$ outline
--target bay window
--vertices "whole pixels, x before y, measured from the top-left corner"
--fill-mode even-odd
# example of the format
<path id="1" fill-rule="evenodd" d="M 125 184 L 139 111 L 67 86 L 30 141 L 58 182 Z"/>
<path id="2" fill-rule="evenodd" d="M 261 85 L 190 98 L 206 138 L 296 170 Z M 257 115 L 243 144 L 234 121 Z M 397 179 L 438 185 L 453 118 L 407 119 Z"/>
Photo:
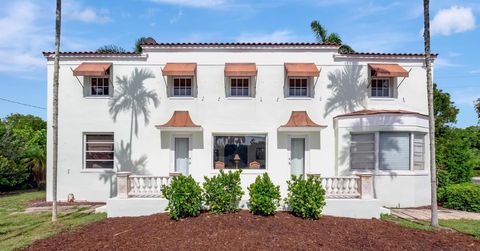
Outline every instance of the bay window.
<path id="1" fill-rule="evenodd" d="M 425 154 L 425 134 L 421 133 L 405 132 L 372 132 L 370 133 L 352 133 L 350 145 L 350 168 L 353 170 L 365 169 L 366 170 L 379 170 L 383 171 L 400 170 L 406 171 L 411 170 L 424 170 Z"/>
<path id="2" fill-rule="evenodd" d="M 213 151 L 214 169 L 266 169 L 266 135 L 216 135 L 213 140 Z"/>

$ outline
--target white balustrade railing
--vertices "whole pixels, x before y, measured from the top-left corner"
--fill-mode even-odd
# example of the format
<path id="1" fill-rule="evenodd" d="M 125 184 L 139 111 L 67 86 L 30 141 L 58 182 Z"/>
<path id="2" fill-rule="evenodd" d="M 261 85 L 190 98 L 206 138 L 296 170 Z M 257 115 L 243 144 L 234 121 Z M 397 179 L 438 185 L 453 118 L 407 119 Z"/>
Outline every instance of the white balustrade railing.
<path id="1" fill-rule="evenodd" d="M 325 190 L 327 198 L 359 198 L 361 195 L 361 181 L 360 177 L 356 176 L 343 176 L 338 177 L 320 177 L 321 184 Z"/>
<path id="2" fill-rule="evenodd" d="M 161 189 L 164 185 L 168 185 L 171 177 L 165 176 L 157 176 L 135 175 L 129 175 L 128 178 L 129 188 L 128 193 L 128 197 L 162 197 Z"/>

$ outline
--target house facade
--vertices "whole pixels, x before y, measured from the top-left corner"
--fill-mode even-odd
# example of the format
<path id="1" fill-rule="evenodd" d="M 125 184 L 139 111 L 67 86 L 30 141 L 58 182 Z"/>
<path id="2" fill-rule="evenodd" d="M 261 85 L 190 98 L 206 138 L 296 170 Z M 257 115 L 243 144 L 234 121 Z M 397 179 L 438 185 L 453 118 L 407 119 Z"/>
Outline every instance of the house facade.
<path id="1" fill-rule="evenodd" d="M 319 175 L 329 197 L 327 207 L 343 199 L 351 204 L 328 209 L 354 211 L 364 198 L 378 207 L 411 207 L 428 205 L 430 201 L 429 167 L 426 73 L 423 54 L 338 53 L 339 45 L 316 43 L 158 43 L 150 38 L 142 47 L 143 53 L 63 52 L 60 58 L 58 184 L 58 198 L 65 201 L 71 193 L 77 200 L 100 201 L 131 200 L 135 198 L 149 200 L 159 197 L 159 187 L 173 175 L 190 175 L 200 183 L 204 176 L 213 176 L 221 170 L 242 169 L 242 185 L 245 189 L 260 174 L 267 172 L 275 184 L 280 185 L 283 197 L 287 192 L 287 181 L 293 175 Z M 47 200 L 51 200 L 52 137 L 50 132 L 48 140 Z M 48 100 L 52 100 L 53 53 L 46 52 L 48 67 Z M 48 103 L 48 122 L 52 122 L 52 106 Z M 139 201 L 133 208 L 142 208 Z"/>

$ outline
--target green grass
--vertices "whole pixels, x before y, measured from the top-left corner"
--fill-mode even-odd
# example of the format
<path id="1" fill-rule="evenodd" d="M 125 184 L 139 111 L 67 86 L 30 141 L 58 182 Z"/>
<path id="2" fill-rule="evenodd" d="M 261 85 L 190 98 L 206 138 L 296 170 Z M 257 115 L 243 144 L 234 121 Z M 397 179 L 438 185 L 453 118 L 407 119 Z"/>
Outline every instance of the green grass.
<path id="1" fill-rule="evenodd" d="M 459 220 L 440 220 L 439 222 L 440 226 L 450 228 L 455 230 L 461 233 L 474 236 L 475 238 L 480 239 L 480 220 L 470 220 L 463 219 Z M 382 214 L 381 217 L 382 220 L 389 221 L 404 227 L 416 229 L 421 230 L 434 230 L 430 225 L 429 226 L 430 222 L 424 221 L 413 221 L 400 218 L 392 215 Z"/>
<path id="2" fill-rule="evenodd" d="M 475 238 L 480 239 L 480 220 L 470 220 L 462 219 L 460 220 L 440 220 L 440 225 L 446 227 L 454 229 L 459 232 L 474 236 Z"/>
<path id="3" fill-rule="evenodd" d="M 63 213 L 59 214 L 59 220 L 54 224 L 51 223 L 51 213 L 47 212 L 27 214 L 11 214 L 17 212 L 21 212 L 25 210 L 27 201 L 45 198 L 45 192 L 26 192 L 20 194 L 2 197 L 0 197 L 0 250 L 11 250 L 25 246 L 36 240 L 45 238 L 61 232 L 71 230 L 83 225 L 106 218 L 106 214 L 94 214 L 85 212 L 85 208 L 77 207 L 70 213 Z"/>

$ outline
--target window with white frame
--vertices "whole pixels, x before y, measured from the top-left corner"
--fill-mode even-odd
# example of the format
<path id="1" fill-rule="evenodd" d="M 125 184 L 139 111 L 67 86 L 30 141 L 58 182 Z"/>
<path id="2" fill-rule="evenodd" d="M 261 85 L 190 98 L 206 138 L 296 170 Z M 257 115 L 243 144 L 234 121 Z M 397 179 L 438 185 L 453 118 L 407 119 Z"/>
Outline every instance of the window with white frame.
<path id="1" fill-rule="evenodd" d="M 192 77 L 173 77 L 172 96 L 177 97 L 189 97 L 193 96 L 193 92 Z"/>
<path id="2" fill-rule="evenodd" d="M 250 79 L 248 78 L 231 78 L 230 81 L 230 96 L 233 97 L 249 97 L 250 95 Z"/>
<path id="3" fill-rule="evenodd" d="M 85 169 L 113 169 L 114 165 L 114 134 L 84 134 L 84 149 Z"/>
<path id="4" fill-rule="evenodd" d="M 425 163 L 424 152 L 425 154 L 424 134 L 420 133 L 406 132 L 374 132 L 370 133 L 351 133 L 350 156 L 350 166 L 352 170 L 364 169 L 373 170 L 377 169 L 382 171 L 399 170 L 424 170 Z"/>
<path id="5" fill-rule="evenodd" d="M 393 97 L 393 95 L 392 80 L 389 78 L 373 78 L 371 81 L 371 97 Z"/>
<path id="6" fill-rule="evenodd" d="M 89 95 L 92 96 L 109 96 L 111 92 L 110 91 L 110 80 L 109 76 L 105 76 L 103 77 L 89 77 L 88 79 L 90 88 Z"/>
<path id="7" fill-rule="evenodd" d="M 266 135 L 216 135 L 214 139 L 213 149 L 214 169 L 266 169 Z"/>
<path id="8" fill-rule="evenodd" d="M 308 78 L 299 78 L 291 77 L 287 80 L 289 80 L 288 91 L 288 96 L 293 97 L 309 97 L 310 93 L 309 88 Z"/>

